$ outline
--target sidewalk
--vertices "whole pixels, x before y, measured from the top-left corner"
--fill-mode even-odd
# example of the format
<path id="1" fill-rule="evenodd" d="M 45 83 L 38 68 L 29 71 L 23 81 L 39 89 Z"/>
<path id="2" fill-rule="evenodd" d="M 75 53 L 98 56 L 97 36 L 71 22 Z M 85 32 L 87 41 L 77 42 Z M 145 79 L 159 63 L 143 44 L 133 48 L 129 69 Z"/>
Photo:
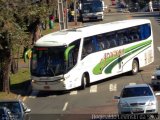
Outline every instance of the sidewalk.
<path id="1" fill-rule="evenodd" d="M 82 22 L 68 22 L 68 29 L 80 27 L 82 26 Z M 59 31 L 60 29 L 60 25 L 57 25 L 53 30 L 53 32 Z M 59 24 L 58 22 L 57 24 Z"/>

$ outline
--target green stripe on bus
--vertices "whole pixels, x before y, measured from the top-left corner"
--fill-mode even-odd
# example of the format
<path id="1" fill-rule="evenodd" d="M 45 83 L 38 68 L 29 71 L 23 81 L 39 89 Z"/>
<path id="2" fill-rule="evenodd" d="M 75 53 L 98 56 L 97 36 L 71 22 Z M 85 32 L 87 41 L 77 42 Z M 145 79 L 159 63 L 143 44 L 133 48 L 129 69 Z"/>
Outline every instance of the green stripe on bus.
<path id="1" fill-rule="evenodd" d="M 65 55 L 65 61 L 68 61 L 68 55 L 71 49 L 72 49 L 76 46 L 74 45 L 73 45 L 69 47 L 65 50 L 64 57 Z"/>
<path id="2" fill-rule="evenodd" d="M 93 74 L 98 75 L 98 74 L 102 74 L 103 69 L 108 65 L 109 66 L 105 69 L 105 73 L 111 73 L 112 70 L 114 66 L 118 64 L 119 59 L 118 58 L 120 57 L 116 56 L 113 56 L 115 57 L 106 58 L 108 59 L 103 60 L 95 66 L 93 70 Z M 144 42 L 133 46 L 125 49 L 124 52 L 125 55 L 122 56 L 121 59 L 122 60 L 126 58 L 132 54 L 138 51 L 151 44 L 152 42 L 152 40 L 150 40 L 145 42 Z"/>

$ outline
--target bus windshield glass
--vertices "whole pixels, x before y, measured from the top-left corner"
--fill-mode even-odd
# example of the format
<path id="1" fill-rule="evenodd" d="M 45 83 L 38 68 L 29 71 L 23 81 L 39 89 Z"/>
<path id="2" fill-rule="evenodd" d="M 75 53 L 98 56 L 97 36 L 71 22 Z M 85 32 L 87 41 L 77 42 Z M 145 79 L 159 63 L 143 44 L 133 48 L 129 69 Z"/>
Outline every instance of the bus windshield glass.
<path id="1" fill-rule="evenodd" d="M 64 54 L 66 47 L 64 46 L 62 47 L 34 47 L 32 51 L 31 66 L 31 74 L 35 76 L 54 76 L 63 74 L 65 71 L 65 65 Z"/>
<path id="2" fill-rule="evenodd" d="M 96 0 L 95 1 L 91 1 L 89 2 L 83 3 L 82 8 L 83 6 L 82 11 L 84 13 L 88 13 L 101 12 L 103 11 L 103 6 L 102 1 Z"/>

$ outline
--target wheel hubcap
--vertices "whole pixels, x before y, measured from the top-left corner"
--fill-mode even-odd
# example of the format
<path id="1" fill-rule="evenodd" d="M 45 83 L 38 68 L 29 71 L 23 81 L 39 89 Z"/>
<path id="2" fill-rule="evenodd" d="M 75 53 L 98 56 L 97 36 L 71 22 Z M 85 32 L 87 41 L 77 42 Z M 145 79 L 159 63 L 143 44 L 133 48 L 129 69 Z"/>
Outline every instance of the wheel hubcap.
<path id="1" fill-rule="evenodd" d="M 133 71 L 136 72 L 137 72 L 137 66 L 134 62 L 133 67 Z"/>
<path id="2" fill-rule="evenodd" d="M 85 76 L 83 80 L 84 86 L 86 86 L 86 78 Z"/>

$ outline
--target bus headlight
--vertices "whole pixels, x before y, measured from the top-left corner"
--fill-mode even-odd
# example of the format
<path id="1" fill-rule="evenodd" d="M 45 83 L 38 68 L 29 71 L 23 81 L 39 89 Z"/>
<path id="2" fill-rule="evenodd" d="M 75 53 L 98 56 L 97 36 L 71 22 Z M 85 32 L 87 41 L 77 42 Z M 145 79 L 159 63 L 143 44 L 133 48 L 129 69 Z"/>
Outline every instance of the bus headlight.
<path id="1" fill-rule="evenodd" d="M 64 82 L 64 79 L 59 80 L 62 82 Z"/>
<path id="2" fill-rule="evenodd" d="M 35 83 L 36 83 L 36 80 L 33 80 L 30 82 Z"/>
<path id="3" fill-rule="evenodd" d="M 156 79 L 155 75 L 153 75 L 152 74 L 151 79 Z"/>
<path id="4" fill-rule="evenodd" d="M 63 78 L 65 79 L 69 79 L 70 75 L 68 75 Z"/>

